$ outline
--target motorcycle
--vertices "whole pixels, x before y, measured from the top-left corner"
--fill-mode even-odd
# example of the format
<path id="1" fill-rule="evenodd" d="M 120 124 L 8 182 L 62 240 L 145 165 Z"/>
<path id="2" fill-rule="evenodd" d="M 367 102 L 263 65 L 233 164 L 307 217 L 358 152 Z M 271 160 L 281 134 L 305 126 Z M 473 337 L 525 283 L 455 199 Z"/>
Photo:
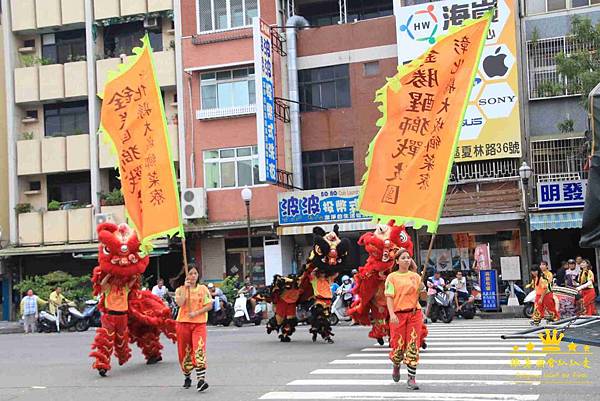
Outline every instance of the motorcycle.
<path id="1" fill-rule="evenodd" d="M 347 315 L 347 308 L 352 304 L 353 296 L 349 289 L 345 291 L 344 287 L 340 287 L 336 292 L 336 297 L 332 304 L 331 309 L 331 313 L 329 319 L 331 325 L 334 326 L 338 324 L 340 320 L 343 321 L 350 321 L 351 317 Z"/>
<path id="2" fill-rule="evenodd" d="M 75 306 L 75 302 L 65 303 L 58 306 L 60 313 L 60 319 L 59 324 L 60 330 L 69 330 L 73 329 L 79 332 L 87 331 L 89 327 L 89 322 L 79 310 Z M 39 331 L 48 333 L 57 331 L 56 316 L 47 312 L 43 311 L 39 313 L 38 322 Z"/>
<path id="3" fill-rule="evenodd" d="M 178 315 L 179 307 L 176 302 L 174 296 L 167 292 L 164 297 L 164 300 L 169 308 L 170 308 L 171 312 L 172 319 L 176 320 Z"/>
<path id="4" fill-rule="evenodd" d="M 439 285 L 433 287 L 436 292 L 432 303 L 430 307 L 429 313 L 429 317 L 434 324 L 439 319 L 445 323 L 449 323 L 453 320 L 454 314 L 454 308 L 451 302 L 451 297 L 445 290 L 443 286 Z"/>
<path id="5" fill-rule="evenodd" d="M 455 309 L 455 316 L 461 316 L 465 319 L 473 319 L 476 313 L 476 307 L 474 302 L 475 300 L 473 296 L 469 296 L 468 300 L 459 297 L 456 289 L 451 287 L 450 292 L 451 303 L 455 306 L 458 302 L 458 306 Z"/>
<path id="6" fill-rule="evenodd" d="M 208 323 L 212 325 L 222 325 L 226 327 L 230 325 L 234 318 L 234 308 L 232 304 L 228 302 L 225 302 L 217 297 L 214 301 L 215 305 L 218 301 L 220 303 L 220 307 L 218 311 L 215 311 L 215 308 L 214 308 L 208 312 Z"/>
<path id="7" fill-rule="evenodd" d="M 100 319 L 101 315 L 98 309 L 98 300 L 93 299 L 86 301 L 83 313 L 84 318 L 86 319 L 90 327 L 101 327 L 101 323 Z"/>
<path id="8" fill-rule="evenodd" d="M 233 322 L 236 327 L 241 327 L 245 324 L 249 323 L 253 323 L 257 326 L 261 324 L 262 319 L 263 315 L 263 310 L 266 310 L 266 305 L 262 305 L 264 302 L 257 302 L 254 310 L 250 315 L 249 309 L 251 305 L 250 300 L 246 295 L 246 293 L 240 290 L 236 299 L 234 303 L 234 313 Z"/>

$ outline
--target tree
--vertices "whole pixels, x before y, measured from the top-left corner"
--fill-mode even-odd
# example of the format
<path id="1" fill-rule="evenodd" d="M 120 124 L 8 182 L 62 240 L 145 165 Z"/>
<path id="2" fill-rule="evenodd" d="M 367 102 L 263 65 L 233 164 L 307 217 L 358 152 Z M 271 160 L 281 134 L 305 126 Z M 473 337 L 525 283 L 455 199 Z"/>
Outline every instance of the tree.
<path id="1" fill-rule="evenodd" d="M 92 298 L 92 289 L 89 275 L 85 276 L 75 277 L 68 273 L 60 271 L 55 271 L 42 276 L 28 276 L 13 287 L 23 295 L 29 288 L 33 289 L 34 293 L 43 299 L 47 300 L 50 294 L 57 286 L 61 287 L 65 296 L 74 301 L 81 302 Z"/>

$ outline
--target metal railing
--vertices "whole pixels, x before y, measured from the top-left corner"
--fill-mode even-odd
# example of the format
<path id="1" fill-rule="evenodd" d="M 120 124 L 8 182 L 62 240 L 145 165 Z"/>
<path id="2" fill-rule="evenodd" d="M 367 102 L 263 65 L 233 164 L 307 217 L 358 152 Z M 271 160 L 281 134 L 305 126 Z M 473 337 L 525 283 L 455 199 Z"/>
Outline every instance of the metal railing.
<path id="1" fill-rule="evenodd" d="M 561 139 L 535 140 L 531 141 L 531 165 L 536 182 L 556 181 L 572 179 L 583 179 L 587 178 L 587 173 L 583 168 L 585 164 L 585 150 L 586 138 L 582 136 Z"/>
<path id="2" fill-rule="evenodd" d="M 464 183 L 514 179 L 519 177 L 519 173 L 520 159 L 516 158 L 506 158 L 508 159 L 487 160 L 468 162 L 455 163 L 452 168 L 451 174 L 449 179 L 449 183 L 454 184 L 460 184 Z"/>

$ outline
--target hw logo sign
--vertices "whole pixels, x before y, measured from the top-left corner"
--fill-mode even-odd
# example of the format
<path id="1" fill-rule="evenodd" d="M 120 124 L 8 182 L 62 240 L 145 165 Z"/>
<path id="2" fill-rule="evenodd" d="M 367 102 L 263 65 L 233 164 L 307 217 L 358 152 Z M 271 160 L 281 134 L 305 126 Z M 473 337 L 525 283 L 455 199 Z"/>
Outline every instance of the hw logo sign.
<path id="1" fill-rule="evenodd" d="M 435 44 L 435 38 L 438 28 L 438 20 L 434 13 L 434 5 L 429 4 L 425 9 L 417 11 L 408 17 L 406 23 L 400 26 L 400 32 L 406 32 L 412 40 L 421 41 L 426 41 L 431 44 Z"/>

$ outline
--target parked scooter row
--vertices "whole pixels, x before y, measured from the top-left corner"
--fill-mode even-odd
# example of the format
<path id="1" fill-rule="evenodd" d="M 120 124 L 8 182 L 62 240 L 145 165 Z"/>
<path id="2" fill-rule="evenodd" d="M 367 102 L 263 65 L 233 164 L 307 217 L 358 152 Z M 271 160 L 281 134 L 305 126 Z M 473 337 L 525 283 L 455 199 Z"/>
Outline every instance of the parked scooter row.
<path id="1" fill-rule="evenodd" d="M 72 303 L 65 303 L 58 306 L 58 322 L 57 320 L 57 316 L 45 311 L 40 311 L 38 319 L 38 331 L 47 333 L 60 331 L 63 330 L 68 331 L 73 329 L 80 332 L 88 330 L 90 326 L 90 320 L 81 312 L 77 309 L 75 303 L 71 302 Z"/>

